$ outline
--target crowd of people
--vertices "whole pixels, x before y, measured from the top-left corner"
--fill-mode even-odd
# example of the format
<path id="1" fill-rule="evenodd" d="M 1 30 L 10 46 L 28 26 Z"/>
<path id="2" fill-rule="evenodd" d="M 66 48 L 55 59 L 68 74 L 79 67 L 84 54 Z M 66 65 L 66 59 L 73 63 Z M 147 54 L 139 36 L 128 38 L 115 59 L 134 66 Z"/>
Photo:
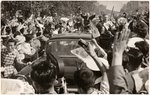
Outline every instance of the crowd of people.
<path id="1" fill-rule="evenodd" d="M 116 17 L 112 15 L 103 14 L 99 16 L 95 14 L 83 13 L 81 12 L 76 15 L 72 15 L 67 17 L 58 17 L 56 12 L 52 17 L 52 15 L 42 14 L 37 15 L 33 14 L 28 18 L 26 18 L 22 15 L 22 11 L 18 10 L 15 15 L 12 19 L 4 19 L 2 13 L 1 22 L 1 78 L 18 79 L 22 80 L 30 85 L 30 93 L 43 94 L 49 93 L 50 94 L 69 93 L 67 89 L 67 84 L 63 78 L 59 79 L 59 83 L 57 76 L 57 70 L 55 65 L 46 60 L 38 61 L 34 61 L 36 60 L 45 53 L 46 42 L 52 37 L 57 34 L 78 33 L 87 33 L 92 34 L 94 30 L 99 32 L 100 36 L 96 38 L 93 38 L 91 42 L 86 42 L 88 43 L 87 47 L 83 47 L 86 52 L 90 55 L 95 62 L 98 68 L 100 73 L 98 73 L 101 78 L 98 85 L 95 84 L 97 78 L 97 74 L 89 68 L 82 68 L 78 70 L 74 73 L 74 79 L 76 83 L 78 89 L 77 93 L 82 94 L 142 94 L 140 93 L 148 94 L 149 92 L 148 84 L 149 66 L 149 16 L 148 11 L 142 14 L 137 12 L 137 14 L 131 15 L 124 13 Z M 32 66 L 31 73 L 27 76 L 21 75 L 20 72 L 23 69 L 28 66 Z M 100 58 L 105 59 L 109 63 L 109 67 L 105 66 L 105 65 Z M 61 85 L 63 89 L 59 89 L 55 86 L 59 84 L 61 79 Z M 97 50 L 99 50 L 98 53 L 96 52 L 91 44 L 95 44 Z"/>

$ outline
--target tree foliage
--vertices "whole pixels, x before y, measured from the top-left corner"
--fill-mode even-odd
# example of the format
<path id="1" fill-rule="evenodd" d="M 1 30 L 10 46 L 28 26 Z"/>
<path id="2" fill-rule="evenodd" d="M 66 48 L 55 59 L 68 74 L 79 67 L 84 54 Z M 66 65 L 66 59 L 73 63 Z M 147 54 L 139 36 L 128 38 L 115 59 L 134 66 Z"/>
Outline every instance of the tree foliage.
<path id="1" fill-rule="evenodd" d="M 18 10 L 22 10 L 23 11 L 23 15 L 27 17 L 32 13 L 37 13 L 43 11 L 48 14 L 49 14 L 50 11 L 52 7 L 52 5 L 59 16 L 65 15 L 63 16 L 69 16 L 71 14 L 76 14 L 76 13 L 78 10 L 78 6 L 80 6 L 82 11 L 84 12 L 95 13 L 100 14 L 100 11 L 104 11 L 105 7 L 106 6 L 96 4 L 99 2 L 95 1 L 2 1 L 1 3 L 2 7 L 1 11 L 5 16 L 6 17 L 10 17 L 14 16 L 16 11 Z"/>

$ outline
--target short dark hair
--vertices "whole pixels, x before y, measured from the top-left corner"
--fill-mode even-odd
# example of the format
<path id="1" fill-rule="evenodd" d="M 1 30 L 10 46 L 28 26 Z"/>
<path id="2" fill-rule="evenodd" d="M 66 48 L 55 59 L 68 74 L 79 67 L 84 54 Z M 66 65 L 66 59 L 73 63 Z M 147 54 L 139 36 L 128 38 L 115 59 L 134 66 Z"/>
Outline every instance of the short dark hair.
<path id="1" fill-rule="evenodd" d="M 78 87 L 83 89 L 84 90 L 90 89 L 89 88 L 94 86 L 95 78 L 94 73 L 89 69 L 85 68 L 77 71 L 75 71 L 74 76 L 74 77 L 76 84 L 77 82 Z"/>
<path id="2" fill-rule="evenodd" d="M 141 27 L 137 33 L 139 37 L 144 38 L 145 38 L 148 32 L 147 33 L 148 30 L 143 28 L 143 30 Z"/>
<path id="3" fill-rule="evenodd" d="M 32 69 L 31 74 L 31 79 L 40 85 L 42 88 L 47 89 L 51 87 L 53 83 L 56 78 L 57 72 L 56 71 L 56 67 L 48 62 L 47 61 L 43 61 L 38 64 L 32 66 L 33 71 Z"/>
<path id="4" fill-rule="evenodd" d="M 122 64 L 125 70 L 127 67 L 128 62 L 129 64 L 129 57 L 127 52 L 125 50 L 123 53 L 123 57 Z"/>
<path id="5" fill-rule="evenodd" d="M 136 41 L 135 46 L 139 48 L 139 49 L 144 55 L 145 57 L 149 52 L 149 44 L 145 41 L 139 41 L 141 42 L 137 42 Z"/>
<path id="6" fill-rule="evenodd" d="M 144 38 L 145 38 L 148 33 L 148 27 L 145 23 L 141 21 L 137 21 L 136 30 L 135 31 L 139 37 Z"/>
<path id="7" fill-rule="evenodd" d="M 140 50 L 132 48 L 131 47 L 127 54 L 129 59 L 129 63 L 132 67 L 133 65 L 135 69 L 136 68 L 140 66 L 142 64 L 143 54 Z"/>

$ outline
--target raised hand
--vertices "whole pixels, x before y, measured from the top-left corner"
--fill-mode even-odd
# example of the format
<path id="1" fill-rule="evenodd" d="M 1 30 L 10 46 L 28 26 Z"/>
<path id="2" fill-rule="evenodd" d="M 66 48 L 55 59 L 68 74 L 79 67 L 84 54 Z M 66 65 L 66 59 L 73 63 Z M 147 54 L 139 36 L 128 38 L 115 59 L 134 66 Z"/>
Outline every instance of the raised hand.
<path id="1" fill-rule="evenodd" d="M 127 43 L 130 32 L 131 31 L 127 28 L 124 28 L 121 32 L 117 32 L 115 36 L 114 42 L 113 53 L 121 53 L 122 54 L 126 48 L 127 47 Z"/>
<path id="2" fill-rule="evenodd" d="M 88 47 L 84 48 L 85 50 L 89 55 L 95 57 L 93 56 L 97 56 L 95 51 L 93 47 L 89 41 L 88 43 Z"/>
<path id="3" fill-rule="evenodd" d="M 115 36 L 114 42 L 113 53 L 112 66 L 117 65 L 122 65 L 122 61 L 123 53 L 127 46 L 128 36 L 129 38 L 130 31 L 126 26 L 121 32 L 117 32 Z"/>
<path id="4" fill-rule="evenodd" d="M 95 39 L 92 39 L 92 41 L 96 47 L 97 48 L 99 49 L 100 54 L 102 54 L 103 58 L 107 59 L 107 54 L 104 50 L 104 49 L 100 47 Z"/>

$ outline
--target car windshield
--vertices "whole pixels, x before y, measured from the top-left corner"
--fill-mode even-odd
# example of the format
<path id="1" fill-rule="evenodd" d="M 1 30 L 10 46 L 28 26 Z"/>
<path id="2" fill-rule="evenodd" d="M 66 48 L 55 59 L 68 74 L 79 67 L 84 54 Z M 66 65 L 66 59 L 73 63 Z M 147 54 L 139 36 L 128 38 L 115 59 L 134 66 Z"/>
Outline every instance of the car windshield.
<path id="1" fill-rule="evenodd" d="M 65 41 L 65 39 L 61 40 L 63 39 L 60 40 L 50 41 L 48 47 L 49 51 L 52 53 L 59 55 L 74 55 L 71 53 L 71 49 L 72 50 L 76 48 L 80 47 L 78 44 L 78 40 L 70 40 L 66 39 Z"/>

